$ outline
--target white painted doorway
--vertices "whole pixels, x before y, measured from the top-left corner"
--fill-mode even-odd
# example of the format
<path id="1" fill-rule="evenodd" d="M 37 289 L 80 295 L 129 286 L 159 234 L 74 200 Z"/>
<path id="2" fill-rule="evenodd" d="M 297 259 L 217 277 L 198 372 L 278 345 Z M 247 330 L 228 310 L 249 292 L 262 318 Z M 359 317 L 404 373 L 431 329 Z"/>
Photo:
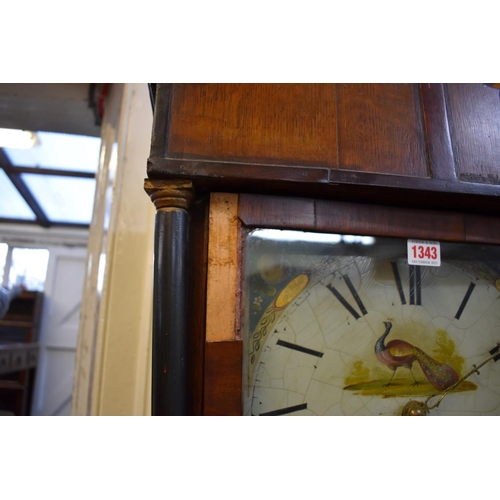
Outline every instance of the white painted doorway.
<path id="1" fill-rule="evenodd" d="M 71 404 L 73 387 L 74 367 L 85 271 L 86 255 L 86 249 L 79 247 L 74 248 L 58 246 L 48 248 L 50 253 L 45 284 L 43 310 L 39 337 L 40 349 L 40 357 L 36 375 L 31 414 L 35 416 L 66 416 L 71 414 Z"/>

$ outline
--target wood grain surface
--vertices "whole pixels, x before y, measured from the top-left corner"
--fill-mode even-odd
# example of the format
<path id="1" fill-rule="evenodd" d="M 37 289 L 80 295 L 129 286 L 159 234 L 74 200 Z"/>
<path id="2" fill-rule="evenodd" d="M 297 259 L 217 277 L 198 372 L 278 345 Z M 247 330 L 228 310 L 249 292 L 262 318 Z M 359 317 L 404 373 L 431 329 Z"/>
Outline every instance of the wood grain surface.
<path id="1" fill-rule="evenodd" d="M 323 200 L 284 198 L 260 195 L 240 194 L 239 216 L 245 226 L 254 227 L 268 227 L 351 234 L 362 234 L 378 236 L 438 239 L 445 241 L 465 241 L 465 223 L 463 214 L 443 211 L 391 207 L 387 206 Z"/>
<path id="2" fill-rule="evenodd" d="M 238 275 L 238 244 L 239 240 L 238 195 L 234 194 L 212 193 L 210 199 L 210 214 L 208 256 L 207 302 L 206 339 L 209 342 L 227 340 L 234 340 L 236 336 L 236 305 L 239 294 L 237 279 Z"/>
<path id="3" fill-rule="evenodd" d="M 187 383 L 189 395 L 188 402 L 189 415 L 202 415 L 203 407 L 204 361 L 205 334 L 206 320 L 207 265 L 209 197 L 199 197 L 192 204 L 190 208 L 190 228 L 189 239 L 191 243 L 189 255 L 189 294 L 188 309 L 189 313 L 188 324 L 188 341 L 189 347 L 187 355 L 188 376 Z"/>
<path id="4" fill-rule="evenodd" d="M 419 89 L 418 84 L 337 84 L 338 116 L 338 133 L 339 167 L 344 169 L 422 177 L 429 177 L 429 170 L 427 162 L 425 135 Z"/>
<path id="5" fill-rule="evenodd" d="M 293 163 L 308 165 L 336 165 L 336 111 L 333 84 L 182 84 L 173 87 L 169 144 L 169 156 L 175 158 L 205 158 L 233 160 L 239 159 L 246 162 Z"/>
<path id="6" fill-rule="evenodd" d="M 148 175 L 152 178 L 179 178 L 192 180 L 197 192 L 247 192 L 343 199 L 357 201 L 454 210 L 499 211 L 500 185 L 500 106 L 499 91 L 480 84 L 158 84 L 157 101 L 151 155 L 148 161 Z"/>
<path id="7" fill-rule="evenodd" d="M 222 342 L 207 342 L 205 349 L 205 374 L 204 397 L 204 415 L 217 416 L 237 416 L 242 414 L 242 341 L 226 341 Z"/>
<path id="8" fill-rule="evenodd" d="M 208 158 L 218 160 L 300 165 L 328 166 L 334 168 L 390 173 L 424 177 L 428 176 L 428 170 L 422 109 L 418 84 L 186 84 L 173 86 L 168 152 L 170 158 Z"/>
<path id="9" fill-rule="evenodd" d="M 500 184 L 500 91 L 481 84 L 447 84 L 448 107 L 450 116 L 451 130 L 458 178 L 463 181 L 493 184 Z"/>

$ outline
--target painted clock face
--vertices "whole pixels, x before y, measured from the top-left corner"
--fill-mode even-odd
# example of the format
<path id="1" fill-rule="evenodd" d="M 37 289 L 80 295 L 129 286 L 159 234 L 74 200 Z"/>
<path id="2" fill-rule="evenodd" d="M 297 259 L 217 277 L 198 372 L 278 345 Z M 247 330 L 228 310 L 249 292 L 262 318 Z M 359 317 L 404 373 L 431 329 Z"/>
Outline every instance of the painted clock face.
<path id="1" fill-rule="evenodd" d="M 441 264 L 437 266 L 417 266 L 407 264 L 407 240 L 270 230 L 256 230 L 248 235 L 245 251 L 245 286 L 243 401 L 244 415 L 400 415 L 403 407 L 410 400 L 424 400 L 432 394 L 439 394 L 488 357 L 488 352 L 500 342 L 500 250 L 493 246 L 441 242 Z M 500 415 L 500 364 L 491 361 L 449 393 L 432 415 Z"/>

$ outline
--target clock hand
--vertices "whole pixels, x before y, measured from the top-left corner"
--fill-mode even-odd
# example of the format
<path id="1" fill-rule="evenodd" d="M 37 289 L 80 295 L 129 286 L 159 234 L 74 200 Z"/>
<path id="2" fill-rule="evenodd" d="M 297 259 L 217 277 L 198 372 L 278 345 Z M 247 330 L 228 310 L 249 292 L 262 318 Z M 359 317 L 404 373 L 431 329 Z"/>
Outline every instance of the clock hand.
<path id="1" fill-rule="evenodd" d="M 474 373 L 480 374 L 479 369 L 491 360 L 498 361 L 500 358 L 500 343 L 497 343 L 496 347 L 495 347 L 489 351 L 490 356 L 480 364 L 478 366 L 474 365 L 472 369 L 465 375 L 452 385 L 442 392 L 437 402 L 431 405 L 428 404 L 430 400 L 438 395 L 435 394 L 430 396 L 423 402 L 412 400 L 407 403 L 404 407 L 402 413 L 403 416 L 424 416 L 432 409 L 437 408 L 446 395 L 454 389 L 461 383 Z"/>

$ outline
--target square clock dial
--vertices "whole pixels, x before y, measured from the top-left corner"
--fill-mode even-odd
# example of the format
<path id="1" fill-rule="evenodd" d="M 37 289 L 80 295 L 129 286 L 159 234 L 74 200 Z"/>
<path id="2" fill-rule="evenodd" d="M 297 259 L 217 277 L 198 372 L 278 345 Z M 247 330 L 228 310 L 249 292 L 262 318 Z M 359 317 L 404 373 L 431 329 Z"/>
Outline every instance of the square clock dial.
<path id="1" fill-rule="evenodd" d="M 410 257 L 408 240 L 400 239 L 259 229 L 248 233 L 245 245 L 244 283 L 244 330 L 243 403 L 244 415 L 401 415 L 409 401 L 424 402 L 430 415 L 500 415 L 500 366 L 495 357 L 476 370 L 482 362 L 490 357 L 500 340 L 500 250 L 496 246 L 443 242 L 439 243 L 440 261 L 437 266 L 433 250 L 426 251 L 432 261 L 430 265 L 407 264 Z"/>

